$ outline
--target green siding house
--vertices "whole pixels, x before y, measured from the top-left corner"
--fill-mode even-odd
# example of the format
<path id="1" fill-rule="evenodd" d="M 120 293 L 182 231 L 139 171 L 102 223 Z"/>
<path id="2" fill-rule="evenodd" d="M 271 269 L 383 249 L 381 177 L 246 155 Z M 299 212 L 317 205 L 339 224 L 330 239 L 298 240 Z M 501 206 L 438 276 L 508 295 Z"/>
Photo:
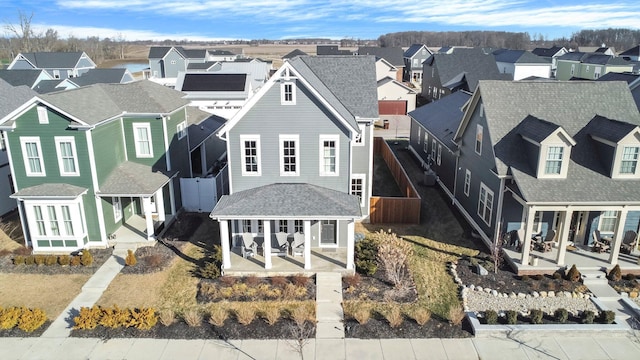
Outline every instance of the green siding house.
<path id="1" fill-rule="evenodd" d="M 18 200 L 18 206 L 27 244 L 32 246 L 35 252 L 68 252 L 87 247 L 104 247 L 119 234 L 128 235 L 137 233 L 137 241 L 151 240 L 165 222 L 171 220 L 181 206 L 179 174 L 188 177 L 191 173 L 187 128 L 187 102 L 181 98 L 181 93 L 147 81 L 124 84 L 100 84 L 72 90 L 37 96 L 0 120 L 0 130 L 4 131 L 15 192 L 11 197 Z"/>

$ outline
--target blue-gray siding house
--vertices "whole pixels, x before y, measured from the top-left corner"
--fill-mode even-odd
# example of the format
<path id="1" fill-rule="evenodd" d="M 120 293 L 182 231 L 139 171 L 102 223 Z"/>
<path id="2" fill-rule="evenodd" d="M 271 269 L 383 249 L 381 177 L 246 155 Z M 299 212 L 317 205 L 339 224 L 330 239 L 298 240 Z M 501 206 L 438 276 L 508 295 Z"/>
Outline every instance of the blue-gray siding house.
<path id="1" fill-rule="evenodd" d="M 212 212 L 211 217 L 219 222 L 225 271 L 234 268 L 230 257 L 232 249 L 241 247 L 244 239 L 248 238 L 262 244 L 265 270 L 272 267 L 270 246 L 277 238 L 304 239 L 304 269 L 312 269 L 311 248 L 318 252 L 346 249 L 347 255 L 345 266 L 351 272 L 354 268 L 354 221 L 368 218 L 372 179 L 373 139 L 373 123 L 378 117 L 374 56 L 324 56 L 318 57 L 300 56 L 286 62 L 249 101 L 218 133 L 227 143 L 230 195 L 222 197 Z"/>
<path id="2" fill-rule="evenodd" d="M 7 68 L 8 70 L 29 69 L 41 69 L 46 71 L 55 79 L 61 79 L 77 77 L 90 70 L 96 68 L 96 65 L 86 53 L 82 52 L 35 52 L 31 53 L 21 53 L 16 56 Z"/>

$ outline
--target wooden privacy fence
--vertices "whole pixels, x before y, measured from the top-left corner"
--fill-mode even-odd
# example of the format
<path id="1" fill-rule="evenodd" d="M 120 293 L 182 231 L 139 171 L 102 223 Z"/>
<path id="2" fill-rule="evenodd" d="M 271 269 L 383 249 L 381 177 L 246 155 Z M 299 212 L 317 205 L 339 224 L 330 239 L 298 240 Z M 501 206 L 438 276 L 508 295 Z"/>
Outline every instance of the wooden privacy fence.
<path id="1" fill-rule="evenodd" d="M 374 224 L 379 223 L 399 223 L 420 224 L 421 198 L 409 178 L 407 174 L 387 143 L 380 137 L 374 137 L 374 154 L 381 155 L 394 178 L 404 197 L 384 197 L 372 196 L 370 200 L 370 222 Z"/>

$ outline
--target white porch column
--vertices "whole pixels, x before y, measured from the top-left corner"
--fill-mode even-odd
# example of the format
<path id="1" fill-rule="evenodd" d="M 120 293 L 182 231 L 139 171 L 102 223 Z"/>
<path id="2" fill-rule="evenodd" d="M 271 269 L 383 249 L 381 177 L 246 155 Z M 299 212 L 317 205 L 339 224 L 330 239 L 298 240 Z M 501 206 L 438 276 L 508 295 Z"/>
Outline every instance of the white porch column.
<path id="1" fill-rule="evenodd" d="M 270 224 L 271 226 L 270 220 L 263 220 L 263 233 L 264 237 L 263 248 L 264 259 L 265 269 L 272 269 L 271 248 L 271 231 Z"/>
<path id="2" fill-rule="evenodd" d="M 559 244 L 556 261 L 557 265 L 565 265 L 565 261 L 566 249 L 568 242 L 568 238 L 570 231 L 570 226 L 572 214 L 572 210 L 567 210 L 562 213 L 561 223 L 562 225 L 558 234 L 559 238 Z"/>
<path id="3" fill-rule="evenodd" d="M 612 241 L 610 252 L 609 262 L 611 265 L 615 265 L 618 263 L 618 259 L 620 251 L 620 247 L 623 239 L 624 233 L 624 226 L 628 211 L 629 210 L 623 209 L 618 211 L 618 215 L 616 219 L 616 223 L 615 228 L 614 237 Z"/>
<path id="4" fill-rule="evenodd" d="M 176 213 L 175 199 L 174 192 L 173 179 L 171 179 L 168 184 L 169 186 L 170 206 L 171 215 L 174 216 Z"/>
<path id="5" fill-rule="evenodd" d="M 533 206 L 529 206 L 527 210 L 527 215 L 525 225 L 525 233 L 523 241 L 522 248 L 521 265 L 529 265 L 529 258 L 531 242 L 531 239 L 533 231 L 534 219 L 536 210 Z"/>
<path id="6" fill-rule="evenodd" d="M 303 223 L 304 229 L 303 227 L 305 237 L 304 242 L 304 262 L 305 262 L 304 266 L 305 270 L 311 270 L 311 220 L 304 220 Z"/>
<path id="7" fill-rule="evenodd" d="M 354 269 L 354 220 L 348 220 L 347 225 L 347 252 L 346 269 Z"/>
<path id="8" fill-rule="evenodd" d="M 222 257 L 223 267 L 225 270 L 231 268 L 230 257 L 230 242 L 229 233 L 228 220 L 219 220 L 220 235 L 222 252 Z"/>
<path id="9" fill-rule="evenodd" d="M 157 207 L 158 219 L 160 222 L 164 222 L 166 214 L 165 215 L 164 199 L 163 190 L 161 187 L 155 194 L 156 205 Z"/>
<path id="10" fill-rule="evenodd" d="M 152 240 L 154 231 L 152 215 L 152 209 L 151 198 L 149 197 L 143 197 L 142 200 L 145 217 L 146 225 L 147 236 L 147 240 Z"/>

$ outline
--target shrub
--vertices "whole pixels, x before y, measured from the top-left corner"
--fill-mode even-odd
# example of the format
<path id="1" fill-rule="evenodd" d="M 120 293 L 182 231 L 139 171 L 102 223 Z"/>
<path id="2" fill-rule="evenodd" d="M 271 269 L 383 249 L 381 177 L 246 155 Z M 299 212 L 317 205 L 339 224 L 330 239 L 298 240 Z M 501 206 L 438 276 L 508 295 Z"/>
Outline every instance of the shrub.
<path id="1" fill-rule="evenodd" d="M 544 279 L 544 275 L 540 274 L 534 274 L 536 275 L 532 275 L 531 278 L 532 279 L 536 281 L 540 281 Z"/>
<path id="2" fill-rule="evenodd" d="M 359 273 L 355 273 L 352 275 L 347 275 L 343 277 L 343 280 L 347 286 L 348 287 L 356 287 L 360 284 L 361 280 L 361 276 Z"/>
<path id="3" fill-rule="evenodd" d="M 15 255 L 13 259 L 13 264 L 16 265 L 24 265 L 25 263 L 25 257 L 21 255 Z"/>
<path id="4" fill-rule="evenodd" d="M 298 274 L 291 277 L 291 281 L 295 286 L 300 287 L 304 287 L 306 288 L 311 279 L 309 277 L 302 274 Z"/>
<path id="5" fill-rule="evenodd" d="M 614 281 L 619 281 L 622 279 L 622 275 L 620 267 L 617 263 L 610 271 L 607 276 L 609 280 Z"/>
<path id="6" fill-rule="evenodd" d="M 505 314 L 506 314 L 507 323 L 511 325 L 513 325 L 517 324 L 518 316 L 518 315 L 517 311 L 511 310 L 507 310 Z"/>
<path id="7" fill-rule="evenodd" d="M 421 307 L 415 307 L 409 312 L 409 316 L 416 321 L 417 324 L 421 326 L 425 325 L 430 319 L 431 317 L 431 313 L 427 308 Z"/>
<path id="8" fill-rule="evenodd" d="M 543 319 L 544 314 L 542 310 L 538 309 L 531 309 L 530 312 L 530 320 L 532 324 L 541 324 Z"/>
<path id="9" fill-rule="evenodd" d="M 46 256 L 45 261 L 45 265 L 50 266 L 56 265 L 57 263 L 57 256 L 53 255 L 48 255 L 50 256 Z"/>
<path id="10" fill-rule="evenodd" d="M 238 308 L 235 311 L 235 315 L 238 322 L 243 325 L 248 325 L 255 319 L 256 315 L 255 309 L 252 304 L 249 303 L 245 304 L 240 304 Z"/>
<path id="11" fill-rule="evenodd" d="M 367 307 L 359 307 L 354 310 L 352 314 L 353 318 L 360 324 L 363 325 L 367 323 L 371 317 L 371 309 Z"/>
<path id="12" fill-rule="evenodd" d="M 575 264 L 574 264 L 567 273 L 566 278 L 568 280 L 572 282 L 577 282 L 580 280 L 581 276 L 581 275 L 577 268 Z"/>
<path id="13" fill-rule="evenodd" d="M 272 276 L 270 280 L 272 286 L 279 287 L 283 288 L 286 284 L 290 283 L 289 282 L 286 277 L 282 276 Z"/>
<path id="14" fill-rule="evenodd" d="M 165 261 L 162 255 L 158 253 L 153 253 L 146 256 L 142 259 L 146 267 L 152 269 L 159 269 L 164 265 L 164 261 Z"/>
<path id="15" fill-rule="evenodd" d="M 522 281 L 529 281 L 530 279 L 529 275 L 522 275 L 521 278 Z"/>
<path id="16" fill-rule="evenodd" d="M 288 300 L 290 301 L 295 300 L 299 300 L 303 299 L 307 297 L 307 291 L 306 287 L 300 287 L 295 285 L 291 283 L 292 284 L 287 284 L 282 291 L 282 297 L 284 300 Z"/>
<path id="17" fill-rule="evenodd" d="M 74 329 L 79 329 L 84 330 L 93 329 L 97 326 L 100 319 L 102 315 L 102 310 L 98 306 L 94 305 L 93 307 L 81 307 L 78 316 L 74 317 Z"/>
<path id="18" fill-rule="evenodd" d="M 249 286 L 256 286 L 262 282 L 262 279 L 254 275 L 249 275 L 251 276 L 247 276 L 244 278 L 244 282 Z"/>
<path id="19" fill-rule="evenodd" d="M 238 279 L 237 277 L 227 276 L 221 276 L 219 280 L 221 284 L 222 284 L 229 287 L 234 285 L 237 281 Z"/>
<path id="20" fill-rule="evenodd" d="M 566 323 L 568 319 L 568 312 L 567 310 L 563 308 L 556 309 L 554 316 L 557 322 L 562 323 Z"/>
<path id="21" fill-rule="evenodd" d="M 610 310 L 605 310 L 600 313 L 600 321 L 601 323 L 610 324 L 614 323 L 615 319 L 615 312 Z"/>
<path id="22" fill-rule="evenodd" d="M 142 308 L 138 309 L 134 309 L 130 310 L 131 318 L 129 325 L 134 327 L 140 330 L 148 330 L 155 326 L 157 323 L 158 318 L 153 308 Z"/>
<path id="23" fill-rule="evenodd" d="M 35 255 L 34 258 L 35 264 L 38 265 L 44 265 L 45 261 L 45 256 L 43 255 Z"/>
<path id="24" fill-rule="evenodd" d="M 131 316 L 131 311 L 128 309 L 120 309 L 115 304 L 112 308 L 105 307 L 101 308 L 102 314 L 98 324 L 105 327 L 113 328 L 126 327 L 130 326 Z"/>
<path id="25" fill-rule="evenodd" d="M 209 320 L 208 320 L 210 324 L 218 327 L 222 327 L 229 316 L 229 312 L 224 308 L 220 306 L 216 306 L 211 309 L 211 310 L 209 314 Z"/>
<path id="26" fill-rule="evenodd" d="M 454 305 L 449 308 L 449 321 L 454 325 L 460 325 L 464 319 L 465 318 L 465 314 L 461 305 L 457 304 L 458 305 Z"/>
<path id="27" fill-rule="evenodd" d="M 488 310 L 484 312 L 485 318 L 485 320 L 487 324 L 492 325 L 497 324 L 498 319 L 498 315 L 496 311 L 492 310 Z"/>
<path id="28" fill-rule="evenodd" d="M 280 318 L 281 314 L 280 309 L 278 306 L 267 304 L 265 304 L 263 309 L 261 312 L 261 316 L 265 321 L 267 324 L 271 326 L 275 324 Z"/>
<path id="29" fill-rule="evenodd" d="M 72 256 L 70 260 L 70 265 L 73 266 L 80 266 L 81 264 L 81 260 L 80 256 Z"/>
<path id="30" fill-rule="evenodd" d="M 176 322 L 176 316 L 175 312 L 171 309 L 164 309 L 159 312 L 159 317 L 160 323 L 164 325 L 165 326 L 169 326 Z"/>
<path id="31" fill-rule="evenodd" d="M 355 258 L 356 272 L 369 276 L 373 275 L 377 270 L 378 240 L 372 237 L 368 237 L 358 242 L 355 245 Z"/>
<path id="32" fill-rule="evenodd" d="M 93 263 L 93 257 L 91 253 L 88 249 L 84 249 L 82 252 L 82 254 L 80 256 L 80 261 L 81 265 L 86 266 L 91 266 Z"/>
<path id="33" fill-rule="evenodd" d="M 46 322 L 47 318 L 45 313 L 42 309 L 37 309 L 20 308 L 21 313 L 17 323 L 17 327 L 22 330 L 26 332 L 32 332 L 36 330 L 42 326 Z"/>
<path id="34" fill-rule="evenodd" d="M 128 266 L 134 266 L 137 264 L 137 260 L 135 255 L 133 251 L 130 249 L 127 250 L 127 255 L 125 258 L 125 265 Z"/>
<path id="35" fill-rule="evenodd" d="M 306 321 L 315 322 L 315 303 L 303 303 L 289 311 L 290 318 L 295 322 L 298 327 L 302 327 Z"/>
<path id="36" fill-rule="evenodd" d="M 388 322 L 390 327 L 395 328 L 399 326 L 403 323 L 404 319 L 404 317 L 401 311 L 399 306 L 393 306 L 387 311 L 385 311 L 383 315 Z"/>
<path id="37" fill-rule="evenodd" d="M 590 310 L 585 310 L 587 311 L 583 311 L 582 316 L 581 314 L 582 323 L 587 324 L 591 324 L 594 322 L 595 318 L 595 314 L 594 312 Z"/>
<path id="38" fill-rule="evenodd" d="M 68 255 L 59 255 L 57 261 L 58 259 L 58 264 L 62 266 L 68 266 L 70 263 L 70 256 Z"/>
<path id="39" fill-rule="evenodd" d="M 559 272 L 554 272 L 552 276 L 553 279 L 558 280 L 562 279 L 563 277 L 561 273 Z"/>
<path id="40" fill-rule="evenodd" d="M 9 307 L 0 311 L 0 329 L 8 330 L 14 328 L 18 323 L 21 313 L 21 309 L 17 307 Z"/>
<path id="41" fill-rule="evenodd" d="M 379 263 L 384 269 L 384 273 L 386 280 L 393 284 L 396 289 L 406 289 L 410 287 L 410 279 L 408 262 L 413 252 L 412 245 L 399 238 L 394 234 L 388 234 L 380 231 L 380 236 L 384 238 L 378 249 L 377 259 Z"/>
<path id="42" fill-rule="evenodd" d="M 213 261 L 208 261 L 210 262 L 205 262 L 203 266 L 198 267 L 196 270 L 196 275 L 202 278 L 207 279 L 215 279 L 221 276 L 220 265 Z"/>
<path id="43" fill-rule="evenodd" d="M 34 265 L 35 263 L 35 259 L 34 255 L 29 255 L 25 257 L 25 264 L 28 265 Z"/>
<path id="44" fill-rule="evenodd" d="M 202 315 L 199 311 L 195 310 L 186 310 L 182 316 L 182 317 L 186 324 L 191 327 L 196 327 L 201 326 L 203 319 Z"/>
<path id="45" fill-rule="evenodd" d="M 625 279 L 629 281 L 633 281 L 636 280 L 636 275 L 632 274 L 633 273 L 629 273 L 625 275 Z"/>
<path id="46" fill-rule="evenodd" d="M 17 255 L 28 256 L 26 255 L 31 255 L 32 251 L 31 249 L 23 246 L 21 246 L 13 250 L 13 254 Z"/>

